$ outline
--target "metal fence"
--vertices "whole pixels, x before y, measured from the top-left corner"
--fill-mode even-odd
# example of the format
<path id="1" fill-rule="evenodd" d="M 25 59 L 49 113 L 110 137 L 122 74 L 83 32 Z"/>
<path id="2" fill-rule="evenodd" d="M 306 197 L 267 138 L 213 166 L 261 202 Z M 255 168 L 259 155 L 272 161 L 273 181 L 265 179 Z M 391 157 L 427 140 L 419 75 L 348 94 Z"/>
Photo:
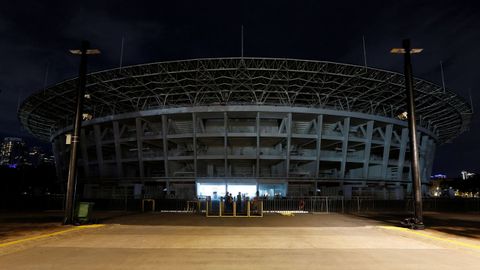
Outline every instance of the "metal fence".
<path id="1" fill-rule="evenodd" d="M 312 197 L 295 197 L 279 198 L 269 199 L 263 200 L 264 204 L 264 212 L 296 212 L 305 213 L 312 212 L 310 213 L 323 212 L 327 213 L 330 212 L 344 212 L 344 198 L 341 196 L 314 196 Z"/>
<path id="2" fill-rule="evenodd" d="M 355 196 L 350 199 L 346 199 L 342 196 L 314 196 L 308 197 L 262 198 L 264 212 L 331 213 L 329 212 L 345 213 L 377 211 L 413 211 L 413 201 L 410 197 L 404 200 L 382 200 L 376 199 L 372 196 Z M 53 194 L 49 196 L 37 197 L 26 196 L 17 198 L 0 198 L 0 210 L 62 210 L 64 203 L 63 195 Z M 465 212 L 480 212 L 480 198 L 425 198 L 423 201 L 423 207 L 424 211 Z M 168 199 L 153 199 L 155 202 L 155 211 L 174 212 L 203 212 L 207 209 L 205 200 L 191 200 L 170 198 Z M 77 201 L 86 201 L 95 203 L 95 209 L 102 210 L 111 210 L 142 211 L 142 199 L 127 197 L 124 198 L 92 199 L 85 200 L 81 199 L 77 199 Z M 245 207 L 240 207 L 239 213 L 245 210 Z M 147 205 L 146 211 L 150 211 L 151 207 Z M 217 209 L 218 207 L 212 205 L 212 209 Z"/>

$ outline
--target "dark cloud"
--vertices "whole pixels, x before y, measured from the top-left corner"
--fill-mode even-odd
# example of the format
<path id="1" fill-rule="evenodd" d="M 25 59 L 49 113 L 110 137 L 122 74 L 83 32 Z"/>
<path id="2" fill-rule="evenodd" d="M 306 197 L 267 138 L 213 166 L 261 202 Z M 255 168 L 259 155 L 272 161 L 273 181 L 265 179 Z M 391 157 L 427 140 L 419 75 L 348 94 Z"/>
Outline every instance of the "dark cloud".
<path id="1" fill-rule="evenodd" d="M 363 64 L 362 35 L 366 38 L 368 64 L 373 67 L 402 72 L 402 58 L 388 54 L 390 48 L 400 46 L 402 38 L 411 37 L 414 45 L 426 49 L 423 53 L 414 57 L 414 72 L 416 76 L 441 84 L 439 61 L 443 62 L 446 86 L 468 100 L 468 93 L 471 89 L 474 104 L 480 104 L 478 66 L 480 59 L 480 9 L 475 1 L 453 1 L 447 0 L 421 1 L 295 1 L 111 1 L 7 1 L 0 8 L 0 134 L 8 135 L 29 136 L 20 127 L 16 117 L 17 101 L 44 87 L 45 74 L 48 65 L 48 84 L 53 84 L 76 75 L 78 59 L 69 55 L 67 49 L 78 47 L 80 39 L 89 39 L 94 47 L 102 49 L 102 55 L 90 61 L 90 71 L 112 68 L 119 65 L 121 39 L 125 38 L 124 65 L 167 60 L 208 57 L 238 56 L 240 52 L 240 26 L 245 25 L 245 56 L 283 57 L 334 61 L 358 64 Z M 475 117 L 470 131 L 462 135 L 452 143 L 439 147 L 434 171 L 443 170 L 451 175 L 462 169 L 480 170 L 478 159 L 480 128 L 479 122 Z"/>

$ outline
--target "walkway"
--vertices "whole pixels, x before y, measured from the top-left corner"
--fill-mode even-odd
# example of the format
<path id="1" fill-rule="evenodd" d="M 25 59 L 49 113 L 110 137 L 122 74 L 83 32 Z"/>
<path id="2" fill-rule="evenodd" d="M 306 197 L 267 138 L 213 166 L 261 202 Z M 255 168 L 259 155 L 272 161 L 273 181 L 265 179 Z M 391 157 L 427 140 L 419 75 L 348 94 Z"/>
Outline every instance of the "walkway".
<path id="1" fill-rule="evenodd" d="M 480 243 L 477 239 L 445 241 L 446 237 L 434 231 L 421 231 L 423 235 L 407 230 L 398 230 L 383 222 L 351 216 L 332 214 L 321 214 L 317 215 L 305 214 L 292 217 L 276 215 L 268 215 L 262 219 L 209 219 L 199 216 L 183 214 L 171 214 L 149 213 L 111 219 L 105 226 L 74 231 L 39 240 L 32 240 L 32 243 L 0 248 L 0 269 L 218 269 L 417 269 L 456 269 L 460 266 L 465 269 L 476 269 L 480 260 Z M 454 241 L 470 244 L 462 246 Z"/>

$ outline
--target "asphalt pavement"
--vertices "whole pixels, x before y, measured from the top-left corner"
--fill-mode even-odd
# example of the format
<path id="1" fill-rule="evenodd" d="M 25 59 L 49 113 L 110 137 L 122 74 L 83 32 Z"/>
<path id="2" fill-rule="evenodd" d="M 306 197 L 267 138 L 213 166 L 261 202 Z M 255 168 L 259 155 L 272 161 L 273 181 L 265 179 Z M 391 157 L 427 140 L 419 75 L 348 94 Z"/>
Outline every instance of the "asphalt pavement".
<path id="1" fill-rule="evenodd" d="M 382 219 L 336 214 L 299 214 L 292 216 L 269 214 L 262 218 L 207 218 L 199 215 L 167 213 L 145 213 L 108 219 L 103 226 L 89 227 L 16 244 L 0 247 L 0 269 L 204 269 L 409 269 L 477 269 L 480 262 L 480 241 L 475 238 L 449 234 L 433 230 L 413 231 L 398 228 Z"/>

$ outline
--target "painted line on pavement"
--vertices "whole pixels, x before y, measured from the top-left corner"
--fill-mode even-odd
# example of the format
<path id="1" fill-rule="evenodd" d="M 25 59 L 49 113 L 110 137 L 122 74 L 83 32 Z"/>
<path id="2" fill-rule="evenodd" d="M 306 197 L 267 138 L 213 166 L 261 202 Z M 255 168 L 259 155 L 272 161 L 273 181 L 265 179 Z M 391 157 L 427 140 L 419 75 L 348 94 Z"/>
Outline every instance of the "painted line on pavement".
<path id="1" fill-rule="evenodd" d="M 449 243 L 461 246 L 475 249 L 480 250 L 480 245 L 467 243 L 460 241 L 445 238 L 439 237 L 413 230 L 405 228 L 392 226 L 379 226 L 377 227 L 389 230 L 394 230 L 412 233 L 413 234 L 419 235 L 423 237 L 432 239 Z"/>
<path id="2" fill-rule="evenodd" d="M 69 232 L 87 229 L 93 228 L 97 228 L 105 226 L 104 224 L 94 224 L 92 225 L 86 225 L 78 226 L 64 230 L 51 233 L 45 234 L 40 235 L 26 238 L 12 241 L 3 243 L 0 243 L 0 248 L 18 244 L 29 241 L 41 239 L 50 237 L 62 234 Z"/>

